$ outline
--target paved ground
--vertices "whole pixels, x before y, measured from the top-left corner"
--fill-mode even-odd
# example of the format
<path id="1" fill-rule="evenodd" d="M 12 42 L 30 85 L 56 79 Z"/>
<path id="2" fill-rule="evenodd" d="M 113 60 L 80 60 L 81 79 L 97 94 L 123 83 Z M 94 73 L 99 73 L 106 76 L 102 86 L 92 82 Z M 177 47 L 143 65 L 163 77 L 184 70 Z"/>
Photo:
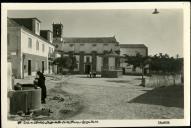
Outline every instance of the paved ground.
<path id="1" fill-rule="evenodd" d="M 48 94 L 47 103 L 44 107 L 49 108 L 53 111 L 51 119 L 151 119 L 172 118 L 176 119 L 179 118 L 183 118 L 183 89 L 181 85 L 177 86 L 173 86 L 169 88 L 164 87 L 157 89 L 150 88 L 144 87 L 139 86 L 140 82 L 140 76 L 123 76 L 120 78 L 88 78 L 84 75 L 72 75 L 70 76 L 65 76 L 47 77 L 46 85 L 48 90 Z M 66 102 L 73 109 L 74 113 L 69 115 L 64 109 L 66 106 Z M 54 102 L 57 100 L 52 100 L 50 99 L 56 96 L 64 97 L 62 102 Z M 25 82 L 33 82 L 30 78 L 29 80 L 25 80 Z M 20 80 L 16 80 L 17 83 Z"/>

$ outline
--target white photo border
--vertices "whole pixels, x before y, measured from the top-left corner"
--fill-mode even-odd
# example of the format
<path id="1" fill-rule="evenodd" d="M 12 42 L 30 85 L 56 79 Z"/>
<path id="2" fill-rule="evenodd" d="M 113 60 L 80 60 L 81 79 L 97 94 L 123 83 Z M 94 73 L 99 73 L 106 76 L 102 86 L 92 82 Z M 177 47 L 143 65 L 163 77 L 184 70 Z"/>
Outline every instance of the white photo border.
<path id="1" fill-rule="evenodd" d="M 132 126 L 130 127 L 139 126 L 189 126 L 190 124 L 190 67 L 190 3 L 188 2 L 135 2 L 137 3 L 129 2 L 121 2 L 117 3 L 2 3 L 1 14 L 1 53 L 1 107 L 1 114 L 2 124 L 3 128 L 14 128 L 12 127 L 25 128 L 44 127 L 51 128 L 56 127 L 54 128 L 69 127 L 127 127 Z M 184 82 L 184 119 L 157 119 L 149 120 L 145 119 L 139 120 L 99 120 L 98 119 L 99 123 L 91 124 L 28 124 L 22 124 L 18 125 L 16 121 L 9 121 L 7 118 L 7 86 L 6 88 L 7 82 L 7 42 L 7 14 L 8 10 L 76 10 L 81 9 L 85 10 L 96 9 L 147 9 L 154 9 L 152 8 L 169 9 L 183 9 L 184 16 L 183 19 L 184 23 L 183 40 L 184 38 L 183 46 L 184 68 L 184 77 L 185 75 Z M 159 124 L 158 121 L 169 121 L 169 124 Z"/>

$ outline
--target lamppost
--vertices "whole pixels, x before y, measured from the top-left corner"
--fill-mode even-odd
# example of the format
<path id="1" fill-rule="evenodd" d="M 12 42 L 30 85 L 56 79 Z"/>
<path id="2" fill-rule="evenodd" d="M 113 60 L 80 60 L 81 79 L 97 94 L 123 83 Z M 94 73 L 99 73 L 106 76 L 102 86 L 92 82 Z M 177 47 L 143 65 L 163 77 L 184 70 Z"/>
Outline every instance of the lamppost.
<path id="1" fill-rule="evenodd" d="M 155 8 L 154 12 L 151 14 L 158 14 L 160 12 Z"/>

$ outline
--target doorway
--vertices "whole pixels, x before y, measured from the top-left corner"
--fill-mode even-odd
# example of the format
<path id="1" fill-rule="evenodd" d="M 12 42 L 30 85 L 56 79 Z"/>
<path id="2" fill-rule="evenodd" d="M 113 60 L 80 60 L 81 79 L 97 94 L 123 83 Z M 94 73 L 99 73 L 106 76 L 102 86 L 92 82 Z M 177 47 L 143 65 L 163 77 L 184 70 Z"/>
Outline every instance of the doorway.
<path id="1" fill-rule="evenodd" d="M 44 73 L 44 61 L 42 61 L 42 73 Z"/>
<path id="2" fill-rule="evenodd" d="M 47 63 L 49 63 L 48 66 L 48 72 L 50 75 L 50 62 Z"/>
<path id="3" fill-rule="evenodd" d="M 28 75 L 31 75 L 31 60 L 28 60 Z"/>
<path id="4" fill-rule="evenodd" d="M 86 64 L 85 67 L 85 74 L 89 74 L 91 69 L 91 65 L 90 64 Z"/>
<path id="5" fill-rule="evenodd" d="M 122 68 L 123 74 L 124 76 L 125 74 L 125 68 Z"/>

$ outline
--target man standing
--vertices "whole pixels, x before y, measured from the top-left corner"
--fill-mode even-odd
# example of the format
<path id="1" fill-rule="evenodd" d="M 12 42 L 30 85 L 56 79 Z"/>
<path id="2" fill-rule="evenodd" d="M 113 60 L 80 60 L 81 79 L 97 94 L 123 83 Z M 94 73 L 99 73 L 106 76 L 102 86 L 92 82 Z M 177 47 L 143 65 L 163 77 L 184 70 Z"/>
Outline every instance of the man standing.
<path id="1" fill-rule="evenodd" d="M 44 104 L 46 103 L 45 99 L 47 94 L 46 93 L 45 79 L 44 75 L 42 75 L 44 74 L 39 71 L 37 71 L 37 75 L 38 85 L 41 89 L 41 103 Z"/>

